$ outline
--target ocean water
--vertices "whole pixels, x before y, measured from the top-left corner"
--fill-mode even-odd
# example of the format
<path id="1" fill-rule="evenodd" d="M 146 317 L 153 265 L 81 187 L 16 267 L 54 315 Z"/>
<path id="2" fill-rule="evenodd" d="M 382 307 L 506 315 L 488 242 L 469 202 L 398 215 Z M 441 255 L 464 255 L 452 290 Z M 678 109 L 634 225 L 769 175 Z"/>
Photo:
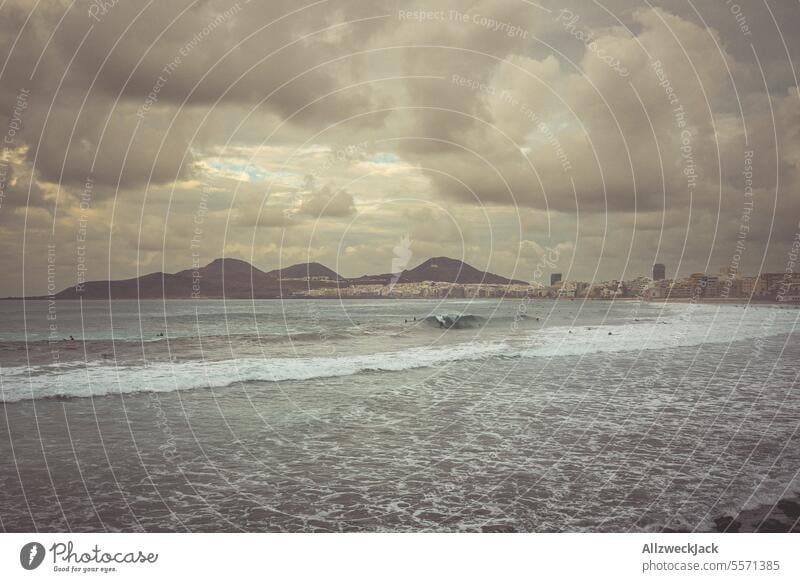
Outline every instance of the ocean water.
<path id="1" fill-rule="evenodd" d="M 0 302 L 0 528 L 7 531 L 604 531 L 714 530 L 730 516 L 746 529 L 797 527 L 796 502 L 800 485 L 800 412 L 798 324 L 800 309 L 782 306 L 485 299 L 461 300 L 118 301 L 114 302 Z"/>

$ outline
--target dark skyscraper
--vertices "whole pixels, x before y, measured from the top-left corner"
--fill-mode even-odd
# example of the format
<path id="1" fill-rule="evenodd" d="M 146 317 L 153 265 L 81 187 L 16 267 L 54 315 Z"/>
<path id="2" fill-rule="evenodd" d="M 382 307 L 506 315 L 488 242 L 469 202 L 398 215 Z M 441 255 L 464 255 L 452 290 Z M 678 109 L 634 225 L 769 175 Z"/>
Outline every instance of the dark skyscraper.
<path id="1" fill-rule="evenodd" d="M 552 286 L 561 281 L 562 277 L 562 273 L 551 273 L 550 281 L 550 285 Z"/>
<path id="2" fill-rule="evenodd" d="M 665 274 L 666 274 L 665 264 L 656 263 L 653 267 L 653 271 L 652 280 L 662 280 L 666 278 Z"/>

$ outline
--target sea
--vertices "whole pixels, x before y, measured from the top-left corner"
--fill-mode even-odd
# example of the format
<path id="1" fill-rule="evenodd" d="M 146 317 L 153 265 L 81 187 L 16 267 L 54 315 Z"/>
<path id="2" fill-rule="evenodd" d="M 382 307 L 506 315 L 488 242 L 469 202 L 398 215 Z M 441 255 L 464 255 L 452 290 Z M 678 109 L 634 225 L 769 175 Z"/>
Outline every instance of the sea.
<path id="1" fill-rule="evenodd" d="M 328 300 L 0 301 L 0 529 L 8 531 L 69 532 L 119 531 L 176 532 L 475 532 L 790 531 L 800 520 L 800 415 L 798 310 L 797 306 L 533 299 Z"/>

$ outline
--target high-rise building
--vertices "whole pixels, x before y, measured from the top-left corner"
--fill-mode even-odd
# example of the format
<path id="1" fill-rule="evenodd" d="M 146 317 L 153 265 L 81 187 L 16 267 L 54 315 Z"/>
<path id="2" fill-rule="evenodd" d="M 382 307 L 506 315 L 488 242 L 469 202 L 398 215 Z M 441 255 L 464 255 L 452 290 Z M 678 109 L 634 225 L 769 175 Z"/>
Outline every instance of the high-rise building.
<path id="1" fill-rule="evenodd" d="M 666 270 L 664 264 L 656 263 L 653 267 L 653 272 L 652 279 L 655 281 L 662 280 L 666 278 Z"/>
<path id="2" fill-rule="evenodd" d="M 551 273 L 550 280 L 550 286 L 554 286 L 562 280 L 562 274 L 560 273 Z"/>

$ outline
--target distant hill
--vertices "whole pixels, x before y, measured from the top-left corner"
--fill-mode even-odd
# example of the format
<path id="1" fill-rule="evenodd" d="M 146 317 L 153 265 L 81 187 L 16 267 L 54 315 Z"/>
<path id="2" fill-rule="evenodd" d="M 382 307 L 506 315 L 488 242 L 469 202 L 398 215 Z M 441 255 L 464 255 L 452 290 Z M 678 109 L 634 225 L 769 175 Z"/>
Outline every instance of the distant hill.
<path id="1" fill-rule="evenodd" d="M 438 257 L 429 259 L 413 269 L 403 272 L 398 282 L 438 281 L 465 284 L 496 284 L 500 285 L 511 284 L 527 284 L 519 280 L 511 280 L 495 274 L 481 271 L 462 261 L 443 257 Z"/>
<path id="2" fill-rule="evenodd" d="M 319 263 L 300 264 L 267 273 L 238 258 L 217 259 L 202 267 L 183 270 L 173 274 L 158 272 L 131 279 L 111 281 L 92 281 L 84 283 L 81 289 L 69 287 L 55 295 L 59 299 L 151 299 L 202 298 L 255 299 L 290 297 L 296 292 L 307 289 L 310 284 L 298 279 L 323 275 L 331 276 L 332 281 L 313 281 L 314 287 L 335 286 L 339 276 Z"/>
<path id="3" fill-rule="evenodd" d="M 398 283 L 407 283 L 428 281 L 456 283 L 461 284 L 495 284 L 499 285 L 518 284 L 527 285 L 524 281 L 508 279 L 498 275 L 481 271 L 462 261 L 445 257 L 436 257 L 427 260 L 411 270 L 404 270 L 398 277 L 391 273 L 376 275 L 366 275 L 357 279 L 352 279 L 351 282 L 355 284 L 387 284 L 396 277 Z"/>
<path id="4" fill-rule="evenodd" d="M 210 278 L 215 277 L 250 277 L 252 273 L 253 277 L 266 276 L 267 274 L 245 261 L 233 258 L 218 258 L 205 266 L 197 269 L 201 276 Z M 186 269 L 175 274 L 178 276 L 193 276 L 194 269 Z"/>
<path id="5" fill-rule="evenodd" d="M 311 263 L 304 263 L 298 264 L 278 270 L 274 270 L 267 273 L 267 275 L 284 279 L 300 279 L 310 277 L 328 277 L 329 279 L 336 280 L 343 279 L 336 272 L 325 266 L 319 263 L 313 262 Z"/>
<path id="6" fill-rule="evenodd" d="M 319 263 L 302 263 L 276 270 L 265 272 L 242 260 L 222 257 L 202 267 L 183 270 L 173 274 L 159 272 L 124 280 L 86 282 L 80 289 L 74 286 L 66 288 L 55 296 L 59 299 L 178 299 L 199 298 L 258 299 L 290 297 L 301 290 L 371 284 L 388 284 L 396 278 L 394 274 L 369 275 L 352 279 L 344 279 L 334 271 Z M 404 283 L 429 281 L 465 284 L 527 284 L 522 281 L 508 279 L 498 275 L 481 271 L 461 261 L 444 257 L 436 257 L 400 274 L 397 282 Z"/>
<path id="7" fill-rule="evenodd" d="M 73 286 L 67 288 L 56 294 L 57 299 L 106 299 L 110 298 L 119 299 L 154 298 L 169 297 L 189 297 L 191 292 L 191 278 L 186 280 L 176 275 L 167 274 L 158 272 L 131 279 L 111 281 L 89 281 L 83 284 L 80 290 Z"/>

